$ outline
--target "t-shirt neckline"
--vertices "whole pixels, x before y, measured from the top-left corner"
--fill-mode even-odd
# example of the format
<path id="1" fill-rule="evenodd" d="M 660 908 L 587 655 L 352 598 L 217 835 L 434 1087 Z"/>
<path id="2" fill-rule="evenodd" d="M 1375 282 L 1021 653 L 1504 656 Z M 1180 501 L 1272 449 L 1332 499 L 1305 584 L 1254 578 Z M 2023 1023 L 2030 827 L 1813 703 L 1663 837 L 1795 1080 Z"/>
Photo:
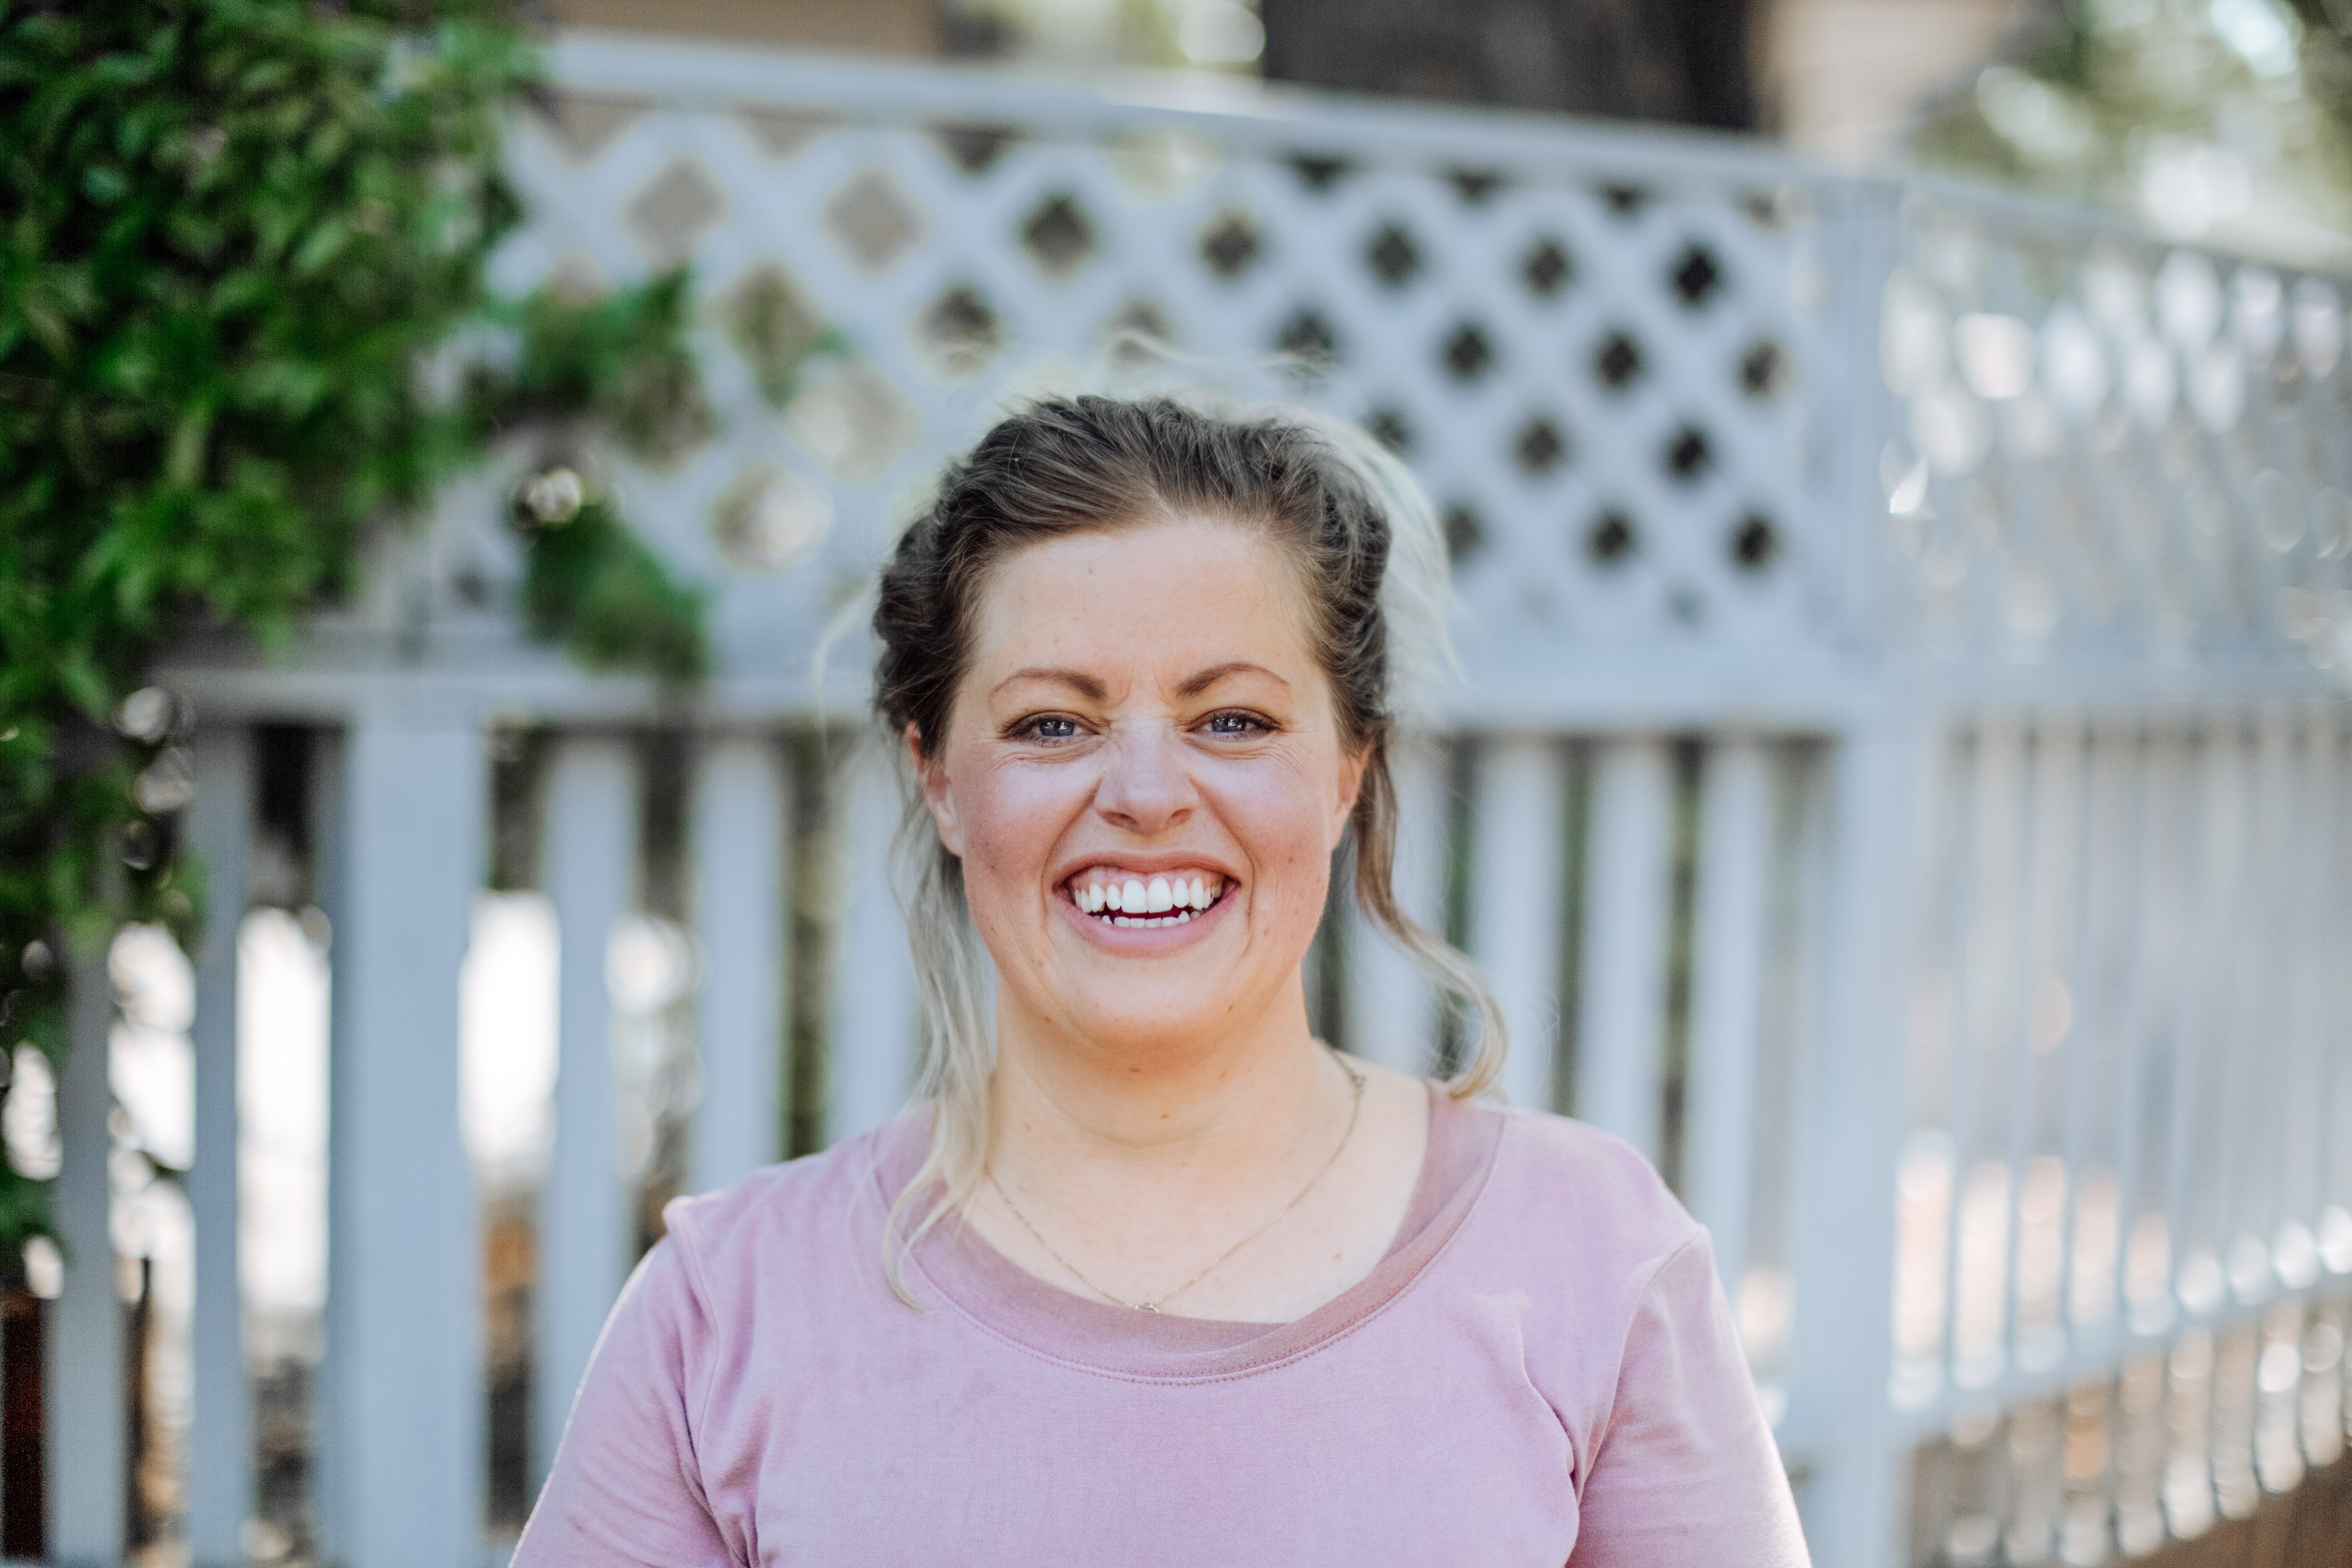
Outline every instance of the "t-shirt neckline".
<path id="1" fill-rule="evenodd" d="M 1141 1381 L 1194 1382 L 1246 1375 L 1293 1362 L 1357 1330 L 1402 1296 L 1441 1254 L 1475 1205 L 1492 1167 L 1506 1120 L 1497 1113 L 1463 1103 L 1433 1081 L 1427 1148 L 1406 1215 L 1388 1252 L 1365 1278 L 1297 1320 L 1283 1323 L 1240 1322 L 1150 1313 L 1090 1300 L 1036 1278 L 951 1215 L 931 1230 L 908 1263 L 909 1282 L 929 1289 L 982 1330 L 1039 1357 L 1103 1374 Z M 914 1114 L 889 1130 L 874 1173 L 884 1209 L 919 1163 L 929 1137 L 928 1117 Z"/>

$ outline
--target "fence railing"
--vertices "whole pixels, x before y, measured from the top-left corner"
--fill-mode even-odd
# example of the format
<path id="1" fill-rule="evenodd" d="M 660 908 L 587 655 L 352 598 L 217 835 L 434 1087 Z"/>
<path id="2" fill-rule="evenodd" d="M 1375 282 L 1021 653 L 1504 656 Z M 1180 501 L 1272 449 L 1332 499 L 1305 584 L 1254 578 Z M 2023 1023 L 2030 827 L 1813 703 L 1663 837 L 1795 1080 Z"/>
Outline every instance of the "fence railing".
<path id="1" fill-rule="evenodd" d="M 656 549 L 713 588 L 719 669 L 695 702 L 572 671 L 505 614 L 517 566 L 497 498 L 532 451 L 460 490 L 289 664 L 191 647 L 166 676 L 190 700 L 215 945 L 194 961 L 194 1384 L 187 1526 L 196 1562 L 234 1561 L 256 1504 L 237 1279 L 237 923 L 254 903 L 322 910 L 332 986 L 327 1284 L 311 1498 L 324 1556 L 352 1564 L 475 1562 L 527 1495 L 655 1199 L 876 1124 L 904 1099 L 921 1030 L 882 850 L 900 807 L 888 771 L 855 742 L 856 644 L 816 700 L 815 639 L 936 466 L 1018 390 L 1127 376 L 1122 333 L 1169 341 L 1207 378 L 1318 401 L 1396 445 L 1445 510 L 1461 586 L 1463 677 L 1424 705 L 1402 765 L 1403 898 L 1486 963 L 1516 1027 L 1511 1100 L 1572 1110 L 1643 1146 L 1709 1227 L 1822 1563 L 2102 1561 L 2197 1531 L 2340 1452 L 2352 1237 L 2352 723 L 2335 669 L 2352 648 L 2352 384 L 2336 285 L 2156 244 L 2077 216 L 1952 188 L 1836 180 L 1733 142 L 1137 80 L 1106 90 L 575 36 L 558 47 L 556 108 L 517 125 L 511 162 L 534 216 L 499 263 L 505 284 L 615 281 L 692 259 L 721 426 L 673 468 L 605 473 Z M 107 993 L 92 983 L 61 1096 L 60 1216 L 76 1244 L 52 1315 L 52 1549 L 66 1562 L 120 1554 L 119 1308 L 107 1237 Z M 551 1131 L 512 1172 L 469 1166 L 459 1074 L 468 936 L 488 888 L 539 897 L 553 952 Z M 1345 1047 L 1400 1066 L 1433 1063 L 1450 1027 L 1408 968 L 1342 915 L 1308 961 L 1318 1025 Z"/>

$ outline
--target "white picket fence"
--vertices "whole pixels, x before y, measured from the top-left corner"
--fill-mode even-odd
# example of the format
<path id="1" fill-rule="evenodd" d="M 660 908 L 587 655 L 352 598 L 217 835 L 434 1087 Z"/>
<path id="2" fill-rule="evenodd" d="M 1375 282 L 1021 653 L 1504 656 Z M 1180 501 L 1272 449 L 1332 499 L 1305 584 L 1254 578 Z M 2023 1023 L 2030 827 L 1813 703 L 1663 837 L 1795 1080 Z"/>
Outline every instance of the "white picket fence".
<path id="1" fill-rule="evenodd" d="M 814 638 L 929 478 L 1013 393 L 1122 374 L 1106 342 L 1144 329 L 1242 389 L 1307 395 L 1395 441 L 1447 511 L 1457 550 L 1463 678 L 1425 702 L 1402 762 L 1404 899 L 1486 963 L 1517 1030 L 1509 1098 L 1573 1110 L 1649 1150 L 1711 1229 L 1822 1563 L 2102 1562 L 2199 1531 L 2341 1452 L 2352 1228 L 2352 721 L 2338 672 L 2352 649 L 2352 389 L 2337 285 L 2156 244 L 2081 216 L 1949 187 L 1836 180 L 1735 142 L 1151 79 L 1084 87 L 573 35 L 557 47 L 558 110 L 517 126 L 511 162 L 534 216 L 499 262 L 503 282 L 623 280 L 691 258 L 722 429 L 671 468 L 605 474 L 655 548 L 715 589 L 719 672 L 693 702 L 579 673 L 521 637 L 503 608 L 517 566 L 498 498 L 534 449 L 449 497 L 431 532 L 386 552 L 365 605 L 320 624 L 290 663 L 192 647 L 166 673 L 198 712 L 192 833 L 210 861 L 213 931 L 235 931 L 256 857 L 257 725 L 302 729 L 314 894 L 333 928 L 330 1272 L 315 1500 L 326 1556 L 358 1568 L 486 1559 L 480 1214 L 458 1124 L 459 965 L 488 863 L 533 859 L 561 935 L 557 1125 L 539 1205 L 532 1466 L 544 1457 L 639 1232 L 639 1192 L 614 1173 L 622 1123 L 606 944 L 633 912 L 659 913 L 696 948 L 683 1185 L 715 1186 L 784 1152 L 786 1125 L 845 1136 L 902 1102 L 921 1030 L 884 863 L 897 787 L 853 733 L 863 672 L 854 639 L 818 700 Z M 51 1332 L 52 1551 L 68 1563 L 120 1555 L 116 1304 L 106 1237 L 105 995 L 92 985 L 61 1100 L 60 1217 L 76 1246 Z M 195 1373 L 188 1530 L 196 1563 L 236 1562 L 253 1489 L 236 1273 L 236 965 L 222 939 L 196 959 Z M 1312 958 L 1318 1018 L 1343 1046 L 1402 1066 L 1434 1060 L 1442 1021 L 1408 970 L 1344 918 Z M 798 324 L 839 333 L 771 405 Z M 1311 374 L 1264 363 L 1277 349 L 1319 355 Z"/>

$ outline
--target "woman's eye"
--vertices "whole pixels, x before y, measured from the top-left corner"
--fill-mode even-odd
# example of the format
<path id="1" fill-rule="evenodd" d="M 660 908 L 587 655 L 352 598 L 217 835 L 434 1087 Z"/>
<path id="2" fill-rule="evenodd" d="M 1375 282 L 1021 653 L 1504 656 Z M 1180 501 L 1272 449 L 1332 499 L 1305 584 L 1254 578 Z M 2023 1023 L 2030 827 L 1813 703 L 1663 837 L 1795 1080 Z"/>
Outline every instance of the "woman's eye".
<path id="1" fill-rule="evenodd" d="M 1027 739 L 1052 741 L 1076 739 L 1079 733 L 1077 722 L 1069 717 L 1048 715 L 1031 719 L 1022 729 Z"/>
<path id="2" fill-rule="evenodd" d="M 1246 712 L 1229 711 L 1214 714 L 1209 719 L 1206 728 L 1212 734 L 1243 736 L 1263 732 L 1267 727 L 1264 721 Z"/>

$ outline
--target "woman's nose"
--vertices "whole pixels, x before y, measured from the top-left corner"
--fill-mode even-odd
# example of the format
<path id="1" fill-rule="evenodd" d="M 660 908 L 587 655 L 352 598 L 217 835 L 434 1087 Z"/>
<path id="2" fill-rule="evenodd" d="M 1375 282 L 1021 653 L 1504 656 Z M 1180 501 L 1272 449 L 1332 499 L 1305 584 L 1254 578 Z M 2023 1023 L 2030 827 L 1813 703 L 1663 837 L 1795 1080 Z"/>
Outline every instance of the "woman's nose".
<path id="1" fill-rule="evenodd" d="M 1197 804 L 1197 795 L 1189 774 L 1181 738 L 1169 726 L 1150 725 L 1114 732 L 1095 803 L 1097 813 L 1124 830 L 1144 837 L 1158 836 L 1182 823 Z"/>

